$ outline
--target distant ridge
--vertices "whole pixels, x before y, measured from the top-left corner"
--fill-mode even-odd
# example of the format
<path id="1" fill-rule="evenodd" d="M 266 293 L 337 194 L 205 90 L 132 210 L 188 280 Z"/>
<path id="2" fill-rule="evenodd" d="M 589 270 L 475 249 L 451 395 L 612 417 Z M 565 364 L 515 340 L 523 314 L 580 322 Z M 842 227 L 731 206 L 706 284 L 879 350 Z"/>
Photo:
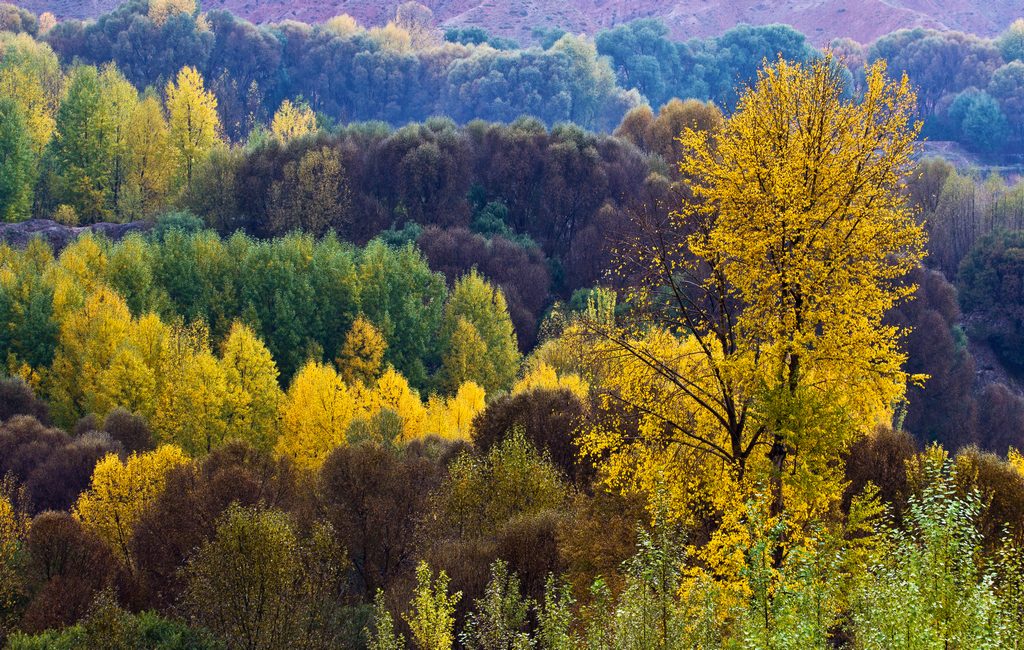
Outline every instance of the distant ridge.
<path id="1" fill-rule="evenodd" d="M 530 43 L 533 28 L 561 28 L 568 31 L 592 33 L 638 18 L 662 18 L 677 39 L 716 35 L 740 23 L 761 24 L 780 22 L 790 24 L 807 35 L 818 46 L 838 37 L 849 37 L 864 43 L 901 28 L 924 27 L 962 31 L 990 37 L 1001 32 L 1015 19 L 1024 16 L 1024 4 L 1019 0 L 421 0 L 444 26 L 480 26 L 491 33 Z M 345 12 L 366 25 L 384 24 L 401 0 L 202 0 L 203 10 L 226 9 L 251 21 L 261 23 L 293 20 L 316 23 Z M 12 0 L 33 12 L 51 11 L 61 18 L 90 18 L 110 11 L 120 4 L 119 0 Z"/>

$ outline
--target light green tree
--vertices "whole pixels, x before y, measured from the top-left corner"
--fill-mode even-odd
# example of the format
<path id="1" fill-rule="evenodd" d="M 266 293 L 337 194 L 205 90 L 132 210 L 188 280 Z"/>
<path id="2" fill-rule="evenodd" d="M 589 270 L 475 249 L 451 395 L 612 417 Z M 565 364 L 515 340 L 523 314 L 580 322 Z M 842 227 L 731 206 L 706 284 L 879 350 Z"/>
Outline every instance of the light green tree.
<path id="1" fill-rule="evenodd" d="M 414 646 L 420 650 L 451 650 L 455 639 L 454 629 L 455 621 L 454 615 L 455 607 L 461 598 L 461 592 L 448 594 L 449 578 L 445 572 L 441 570 L 435 581 L 432 570 L 426 562 L 422 561 L 417 567 L 416 572 L 417 585 L 411 603 L 411 609 L 404 617 L 412 632 Z"/>
<path id="2" fill-rule="evenodd" d="M 457 281 L 445 306 L 441 337 L 446 363 L 442 370 L 442 383 L 453 392 L 463 381 L 472 380 L 482 386 L 488 393 L 511 388 L 521 357 L 503 293 L 492 286 L 474 270 Z M 473 338 L 471 329 L 475 331 L 486 348 L 486 353 L 481 360 L 477 344 L 464 339 Z"/>

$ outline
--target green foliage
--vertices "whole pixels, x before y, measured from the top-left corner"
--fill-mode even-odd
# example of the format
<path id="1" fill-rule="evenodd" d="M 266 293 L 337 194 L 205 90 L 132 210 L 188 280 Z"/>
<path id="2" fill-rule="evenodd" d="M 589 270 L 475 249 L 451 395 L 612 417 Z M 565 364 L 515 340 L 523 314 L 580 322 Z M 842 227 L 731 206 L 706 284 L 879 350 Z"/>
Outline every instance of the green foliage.
<path id="1" fill-rule="evenodd" d="M 979 555 L 981 538 L 975 524 L 982 506 L 977 494 L 956 496 L 954 469 L 944 454 L 934 448 L 925 455 L 922 491 L 911 498 L 905 520 L 905 528 L 885 531 L 878 551 L 851 596 L 852 626 L 858 648 L 1001 648 L 1011 641 L 1005 622 L 1000 617 L 1000 599 L 994 585 L 994 574 L 981 563 Z"/>
<path id="2" fill-rule="evenodd" d="M 333 648 L 340 632 L 332 598 L 344 567 L 339 549 L 334 546 L 329 532 L 318 525 L 308 541 L 300 540 L 286 514 L 275 510 L 242 507 L 231 505 L 219 521 L 215 537 L 201 545 L 184 570 L 187 584 L 184 604 L 192 620 L 208 628 L 230 648 L 271 649 L 286 647 Z"/>
<path id="3" fill-rule="evenodd" d="M 962 310 L 974 317 L 971 321 L 971 334 L 991 342 L 997 354 L 1014 368 L 1024 368 L 1024 321 L 1021 317 L 1024 312 L 1024 231 L 996 232 L 979 240 L 962 262 L 957 282 Z"/>
<path id="4" fill-rule="evenodd" d="M 508 564 L 499 559 L 491 567 L 491 576 L 482 598 L 476 600 L 474 610 L 470 613 L 460 637 L 463 646 L 468 650 L 527 650 L 533 647 L 530 636 L 527 632 L 527 618 L 531 605 L 530 601 L 523 598 L 520 591 L 520 582 L 517 576 L 509 571 Z M 554 635 L 558 633 L 554 630 L 549 630 Z"/>
<path id="5" fill-rule="evenodd" d="M 54 282 L 44 271 L 53 261 L 52 252 L 38 240 L 31 243 L 20 257 L 3 265 L 10 273 L 7 279 L 0 282 L 0 364 L 12 369 L 24 364 L 37 369 L 47 367 L 52 363 L 56 349 L 59 326 L 54 313 Z"/>
<path id="6" fill-rule="evenodd" d="M 577 647 L 578 640 L 572 629 L 574 621 L 574 610 L 575 600 L 569 585 L 557 579 L 553 575 L 549 575 L 545 583 L 544 598 L 543 602 L 537 611 L 538 624 L 537 637 L 537 645 L 540 650 L 572 650 Z"/>
<path id="7" fill-rule="evenodd" d="M 360 286 L 360 300 L 365 316 L 383 334 L 388 346 L 383 358 L 405 376 L 414 388 L 422 389 L 426 387 L 430 369 L 437 366 L 440 349 L 440 343 L 436 334 L 439 330 L 446 291 L 443 277 L 432 272 L 420 253 L 410 245 L 396 250 L 379 241 L 373 241 L 365 248 L 357 258 L 357 273 Z M 339 349 L 340 344 L 330 349 Z"/>
<path id="8" fill-rule="evenodd" d="M 70 73 L 66 95 L 60 105 L 56 120 L 56 132 L 51 151 L 52 161 L 57 171 L 57 195 L 61 201 L 73 207 L 85 223 L 108 220 L 110 216 L 110 188 L 112 172 L 113 142 L 115 126 L 114 117 L 105 99 L 99 71 L 93 66 L 77 66 Z"/>
<path id="9" fill-rule="evenodd" d="M 681 570 L 683 566 L 682 546 L 665 523 L 659 523 L 652 532 L 640 531 L 636 554 L 625 564 L 626 585 L 619 599 L 615 623 L 618 648 L 667 650 L 687 645 L 685 635 L 685 618 L 677 596 L 681 581 Z"/>
<path id="10" fill-rule="evenodd" d="M 149 232 L 151 238 L 157 241 L 163 241 L 171 230 L 178 231 L 187 235 L 192 235 L 204 230 L 205 225 L 202 219 L 186 210 L 177 210 L 168 212 L 157 217 L 154 222 L 154 226 Z"/>
<path id="11" fill-rule="evenodd" d="M 441 571 L 435 579 L 427 562 L 420 562 L 416 569 L 416 585 L 410 605 L 412 609 L 403 616 L 411 630 L 413 644 L 419 650 L 451 650 L 455 639 L 454 630 L 455 620 L 454 616 L 455 608 L 462 596 L 462 592 L 448 593 L 449 579 L 445 572 Z"/>
<path id="12" fill-rule="evenodd" d="M 474 381 L 488 392 L 509 389 L 518 369 L 520 355 L 503 293 L 489 284 L 475 270 L 457 281 L 445 306 L 441 337 L 444 348 L 448 351 L 443 361 L 442 383 L 449 392 L 454 392 L 464 381 Z"/>
<path id="13" fill-rule="evenodd" d="M 383 592 L 378 590 L 374 600 L 373 617 L 373 630 L 368 628 L 363 632 L 368 639 L 368 650 L 405 650 L 405 638 L 395 630 L 395 622 L 386 605 Z"/>
<path id="14" fill-rule="evenodd" d="M 203 631 L 191 628 L 180 622 L 162 617 L 152 612 L 131 614 L 120 607 L 113 598 L 112 591 L 101 591 L 86 617 L 80 623 L 62 630 L 47 631 L 36 635 L 16 634 L 10 638 L 7 647 L 11 650 L 74 650 L 80 648 L 87 648 L 99 650 L 218 650 L 223 647 Z"/>
<path id="15" fill-rule="evenodd" d="M 448 478 L 441 487 L 437 496 L 438 516 L 445 525 L 463 537 L 482 537 L 493 534 L 510 521 L 559 507 L 566 499 L 567 489 L 557 469 L 527 442 L 521 432 L 515 432 L 501 443 L 493 447 L 485 457 L 477 457 L 467 453 L 460 456 L 451 465 Z"/>
<path id="16" fill-rule="evenodd" d="M 35 159 L 25 113 L 14 100 L 7 98 L 0 98 L 0 221 L 20 221 L 28 217 L 31 205 L 34 182 Z"/>
<path id="17" fill-rule="evenodd" d="M 949 117 L 958 127 L 964 142 L 972 149 L 983 152 L 993 152 L 1003 147 L 1009 132 L 1009 125 L 998 103 L 987 92 L 970 89 L 956 96 L 948 110 Z"/>

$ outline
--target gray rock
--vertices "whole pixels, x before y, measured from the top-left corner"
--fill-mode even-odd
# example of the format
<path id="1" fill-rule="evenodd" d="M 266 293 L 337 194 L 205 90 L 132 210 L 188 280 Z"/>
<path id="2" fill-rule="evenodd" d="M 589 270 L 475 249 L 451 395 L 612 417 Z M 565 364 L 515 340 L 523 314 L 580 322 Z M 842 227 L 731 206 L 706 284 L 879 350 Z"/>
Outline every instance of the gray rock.
<path id="1" fill-rule="evenodd" d="M 147 232 L 152 226 L 151 222 L 140 221 L 123 224 L 107 223 L 100 223 L 83 226 L 67 226 L 48 219 L 34 219 L 21 222 L 0 224 L 0 240 L 16 248 L 24 248 L 33 238 L 40 237 L 50 245 L 55 253 L 61 250 L 84 233 L 91 232 L 115 241 L 135 232 Z"/>

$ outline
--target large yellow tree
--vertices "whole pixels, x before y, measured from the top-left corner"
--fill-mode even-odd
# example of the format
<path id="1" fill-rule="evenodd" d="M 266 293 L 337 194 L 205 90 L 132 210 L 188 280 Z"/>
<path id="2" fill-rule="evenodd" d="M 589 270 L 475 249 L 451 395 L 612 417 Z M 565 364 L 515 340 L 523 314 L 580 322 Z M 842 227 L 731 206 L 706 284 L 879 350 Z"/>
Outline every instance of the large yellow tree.
<path id="1" fill-rule="evenodd" d="M 898 281 L 922 258 L 925 238 L 905 201 L 902 187 L 909 170 L 919 125 L 913 122 L 915 96 L 906 79 L 889 80 L 883 61 L 867 69 L 863 99 L 847 100 L 837 65 L 828 57 L 808 64 L 778 62 L 761 70 L 756 85 L 743 93 L 735 113 L 712 131 L 686 130 L 680 138 L 683 205 L 667 217 L 650 210 L 639 218 L 638 236 L 620 248 L 619 269 L 631 285 L 632 320 L 623 324 L 594 323 L 584 328 L 592 336 L 594 369 L 603 415 L 583 439 L 586 449 L 605 460 L 608 477 L 625 489 L 662 490 L 669 483 L 679 512 L 723 511 L 760 492 L 771 516 L 785 516 L 792 527 L 809 521 L 833 505 L 840 491 L 836 468 L 847 445 L 887 417 L 902 398 L 909 378 L 902 368 L 905 357 L 897 345 L 900 331 L 883 323 L 884 313 L 914 290 Z"/>
<path id="2" fill-rule="evenodd" d="M 194 67 L 186 66 L 178 73 L 176 81 L 168 82 L 166 89 L 166 102 L 169 115 L 171 139 L 179 154 L 179 168 L 184 186 L 190 188 L 195 167 L 206 156 L 216 143 L 221 126 L 217 110 L 217 100 L 213 93 L 205 89 L 203 77 Z"/>

